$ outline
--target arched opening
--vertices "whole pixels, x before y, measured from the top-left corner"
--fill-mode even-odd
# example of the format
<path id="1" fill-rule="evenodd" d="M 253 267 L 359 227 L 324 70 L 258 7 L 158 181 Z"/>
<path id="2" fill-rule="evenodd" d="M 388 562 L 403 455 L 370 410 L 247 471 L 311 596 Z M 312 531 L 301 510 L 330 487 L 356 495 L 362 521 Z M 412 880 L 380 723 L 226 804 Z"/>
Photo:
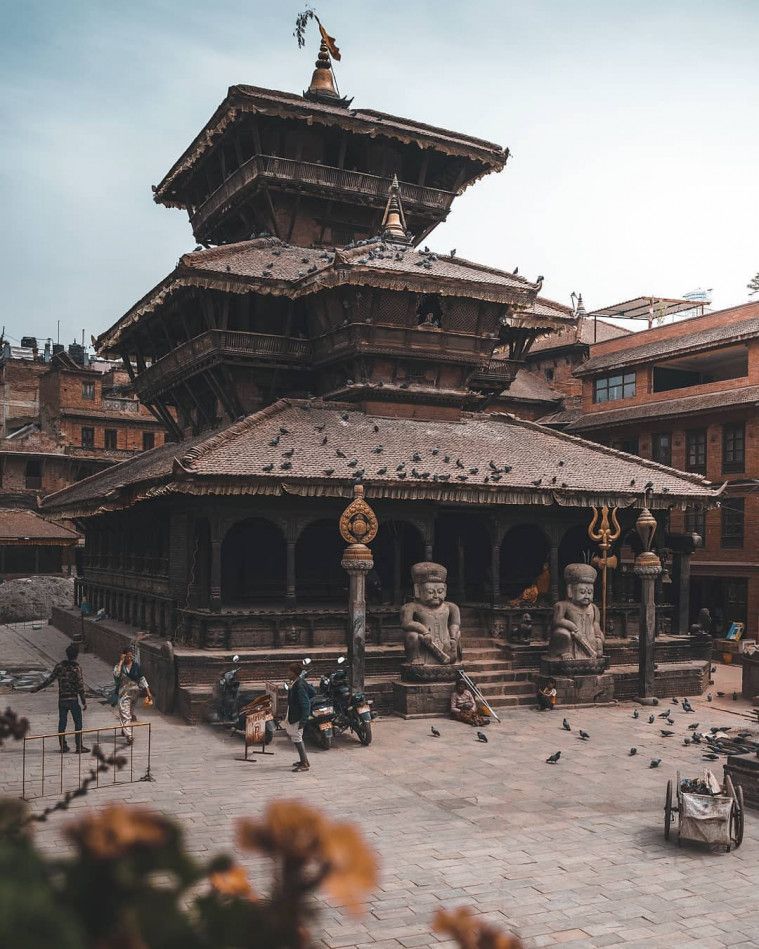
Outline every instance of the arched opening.
<path id="1" fill-rule="evenodd" d="M 221 546 L 221 582 L 222 600 L 226 603 L 278 598 L 285 596 L 286 578 L 286 543 L 284 535 L 278 526 L 263 518 L 251 518 L 235 524 L 227 533 Z"/>
<path id="2" fill-rule="evenodd" d="M 417 322 L 419 326 L 438 328 L 442 328 L 442 322 L 443 312 L 439 297 L 434 294 L 423 294 L 416 308 Z"/>
<path id="3" fill-rule="evenodd" d="M 548 595 L 550 585 L 550 579 L 548 570 L 549 552 L 549 543 L 543 532 L 535 524 L 521 524 L 508 530 L 501 543 L 500 566 L 500 578 L 501 594 L 504 599 L 516 599 L 531 588 L 536 587 L 538 592 L 535 598 Z"/>
<path id="4" fill-rule="evenodd" d="M 367 603 L 387 603 L 401 604 L 412 597 L 412 585 L 410 571 L 412 565 L 424 559 L 424 541 L 421 533 L 412 523 L 399 520 L 382 521 L 378 535 L 372 546 L 374 568 L 367 577 Z"/>
<path id="5" fill-rule="evenodd" d="M 560 579 L 560 587 L 563 592 L 563 575 L 565 567 L 571 563 L 589 563 L 592 557 L 599 553 L 596 544 L 589 539 L 586 525 L 577 525 L 568 529 L 560 541 L 558 554 Z"/>
<path id="6" fill-rule="evenodd" d="M 296 593 L 300 600 L 328 600 L 345 599 L 348 581 L 346 572 L 341 565 L 345 544 L 339 533 L 336 519 L 326 519 L 311 523 L 302 532 L 296 544 L 295 558 Z"/>
<path id="7" fill-rule="evenodd" d="M 475 513 L 455 513 L 441 513 L 435 526 L 434 560 L 448 568 L 449 597 L 454 600 L 473 602 L 486 602 L 492 597 L 491 552 L 491 538 L 485 518 Z"/>

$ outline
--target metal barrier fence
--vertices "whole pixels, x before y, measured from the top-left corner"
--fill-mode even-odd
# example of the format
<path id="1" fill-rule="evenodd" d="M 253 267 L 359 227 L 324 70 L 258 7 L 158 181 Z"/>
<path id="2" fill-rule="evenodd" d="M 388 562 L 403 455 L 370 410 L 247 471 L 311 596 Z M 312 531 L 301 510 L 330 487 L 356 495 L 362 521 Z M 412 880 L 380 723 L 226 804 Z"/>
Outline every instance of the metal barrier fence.
<path id="1" fill-rule="evenodd" d="M 121 732 L 121 724 L 103 727 L 24 737 L 22 757 L 22 799 L 27 801 L 80 788 L 89 770 L 88 763 L 92 759 L 96 773 L 95 783 L 90 785 L 90 789 L 144 781 L 153 781 L 151 770 L 151 723 L 134 722 L 129 725 L 135 740 L 124 748 L 117 745 L 117 734 Z M 128 754 L 128 764 L 120 770 L 111 765 L 112 774 L 102 776 L 97 767 L 98 763 L 86 753 L 80 754 L 73 748 L 73 754 L 60 752 L 59 737 L 70 738 L 75 746 L 76 736 L 81 736 L 82 742 L 87 735 L 93 735 L 104 754 Z M 137 746 L 138 729 L 147 729 L 147 746 L 143 748 Z M 46 755 L 54 753 L 60 760 L 60 764 L 46 769 Z M 144 759 L 145 771 L 139 777 L 135 777 L 135 748 L 138 754 L 137 768 Z M 41 754 L 37 757 L 34 743 L 41 743 Z M 45 741 L 56 740 L 55 748 L 45 746 Z M 32 792 L 39 781 L 39 793 Z M 107 735 L 106 743 L 100 739 L 103 734 Z M 75 769 L 72 762 L 75 758 L 77 763 Z M 108 734 L 112 732 L 112 744 Z M 74 782 L 72 772 L 77 775 Z"/>

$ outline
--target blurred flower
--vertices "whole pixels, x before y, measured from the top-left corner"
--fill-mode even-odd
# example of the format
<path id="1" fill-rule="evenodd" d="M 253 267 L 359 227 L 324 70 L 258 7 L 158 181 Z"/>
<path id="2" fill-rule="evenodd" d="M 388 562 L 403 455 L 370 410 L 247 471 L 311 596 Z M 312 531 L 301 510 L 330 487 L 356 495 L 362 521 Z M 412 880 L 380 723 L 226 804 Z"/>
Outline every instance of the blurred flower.
<path id="1" fill-rule="evenodd" d="M 244 868 L 238 864 L 234 864 L 227 869 L 214 872 L 210 874 L 209 881 L 214 890 L 220 895 L 234 897 L 252 899 L 256 898 Z"/>
<path id="2" fill-rule="evenodd" d="M 520 949 L 522 942 L 515 937 L 505 934 L 488 923 L 476 917 L 473 911 L 466 907 L 460 907 L 453 911 L 439 910 L 433 920 L 433 931 L 453 938 L 458 942 L 460 949 Z"/>
<path id="3" fill-rule="evenodd" d="M 111 804 L 65 828 L 65 833 L 80 851 L 95 860 L 114 860 L 136 850 L 159 848 L 168 843 L 174 831 L 173 825 L 164 817 L 144 809 L 117 804 Z"/>
<path id="4" fill-rule="evenodd" d="M 0 713 L 0 747 L 5 739 L 11 737 L 15 740 L 21 740 L 25 735 L 29 728 L 29 721 L 25 718 L 20 718 L 9 706 L 4 713 Z"/>
<path id="5" fill-rule="evenodd" d="M 345 906 L 350 912 L 359 913 L 366 896 L 377 884 L 378 874 L 376 858 L 357 829 L 349 824 L 332 822 L 318 811 L 295 801 L 275 801 L 268 806 L 261 820 L 246 819 L 239 823 L 238 841 L 241 847 L 263 853 L 272 858 L 282 860 L 288 870 L 287 877 L 292 880 L 293 868 L 298 868 L 300 887 L 305 890 L 322 885 L 333 898 Z"/>

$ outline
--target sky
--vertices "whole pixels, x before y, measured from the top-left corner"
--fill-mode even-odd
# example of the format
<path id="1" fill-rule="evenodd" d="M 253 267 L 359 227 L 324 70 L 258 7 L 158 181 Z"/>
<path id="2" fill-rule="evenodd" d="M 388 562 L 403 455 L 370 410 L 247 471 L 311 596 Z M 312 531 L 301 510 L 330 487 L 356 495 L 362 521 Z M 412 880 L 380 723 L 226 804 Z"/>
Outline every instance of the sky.
<path id="1" fill-rule="evenodd" d="M 481 181 L 458 198 L 447 221 L 429 236 L 430 247 L 532 277 L 545 275 L 544 295 L 568 304 L 571 292 L 581 292 L 588 310 L 644 294 L 675 296 L 699 288 L 711 289 L 716 309 L 748 301 L 747 281 L 759 270 L 759 1 L 741 0 L 417 0 L 313 0 L 313 5 L 344 53 L 336 72 L 342 93 L 354 97 L 354 104 L 477 135 L 509 147 L 513 155 L 504 171 Z M 291 33 L 304 0 L 128 0 L 0 0 L 0 112 L 1 322 L 9 339 L 35 334 L 67 342 L 104 331 L 195 247 L 186 212 L 153 204 L 151 191 L 224 98 L 228 86 L 239 82 L 300 93 L 308 84 L 319 42 L 312 24 L 302 51 Z"/>

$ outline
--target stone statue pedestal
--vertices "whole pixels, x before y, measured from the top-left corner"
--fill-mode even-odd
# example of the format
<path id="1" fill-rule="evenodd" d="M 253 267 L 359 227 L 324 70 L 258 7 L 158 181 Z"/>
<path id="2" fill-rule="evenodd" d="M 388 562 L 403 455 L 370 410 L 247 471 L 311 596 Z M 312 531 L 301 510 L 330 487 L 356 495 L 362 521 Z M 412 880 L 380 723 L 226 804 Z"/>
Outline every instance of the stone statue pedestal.
<path id="1" fill-rule="evenodd" d="M 406 663 L 401 666 L 401 680 L 408 682 L 417 682 L 421 683 L 440 682 L 453 683 L 464 666 L 460 663 L 450 664 Z"/>
<path id="2" fill-rule="evenodd" d="M 608 673 L 609 658 L 604 656 L 596 659 L 576 659 L 572 660 L 545 658 L 541 660 L 540 671 L 537 681 L 537 687 L 542 688 L 550 679 L 554 679 L 557 695 L 556 706 L 604 704 L 614 701 L 614 676 Z"/>
<path id="3" fill-rule="evenodd" d="M 418 682 L 397 681 L 393 683 L 393 712 L 403 718 L 431 717 L 449 714 L 451 697 L 454 687 L 453 680 L 445 682 Z"/>

